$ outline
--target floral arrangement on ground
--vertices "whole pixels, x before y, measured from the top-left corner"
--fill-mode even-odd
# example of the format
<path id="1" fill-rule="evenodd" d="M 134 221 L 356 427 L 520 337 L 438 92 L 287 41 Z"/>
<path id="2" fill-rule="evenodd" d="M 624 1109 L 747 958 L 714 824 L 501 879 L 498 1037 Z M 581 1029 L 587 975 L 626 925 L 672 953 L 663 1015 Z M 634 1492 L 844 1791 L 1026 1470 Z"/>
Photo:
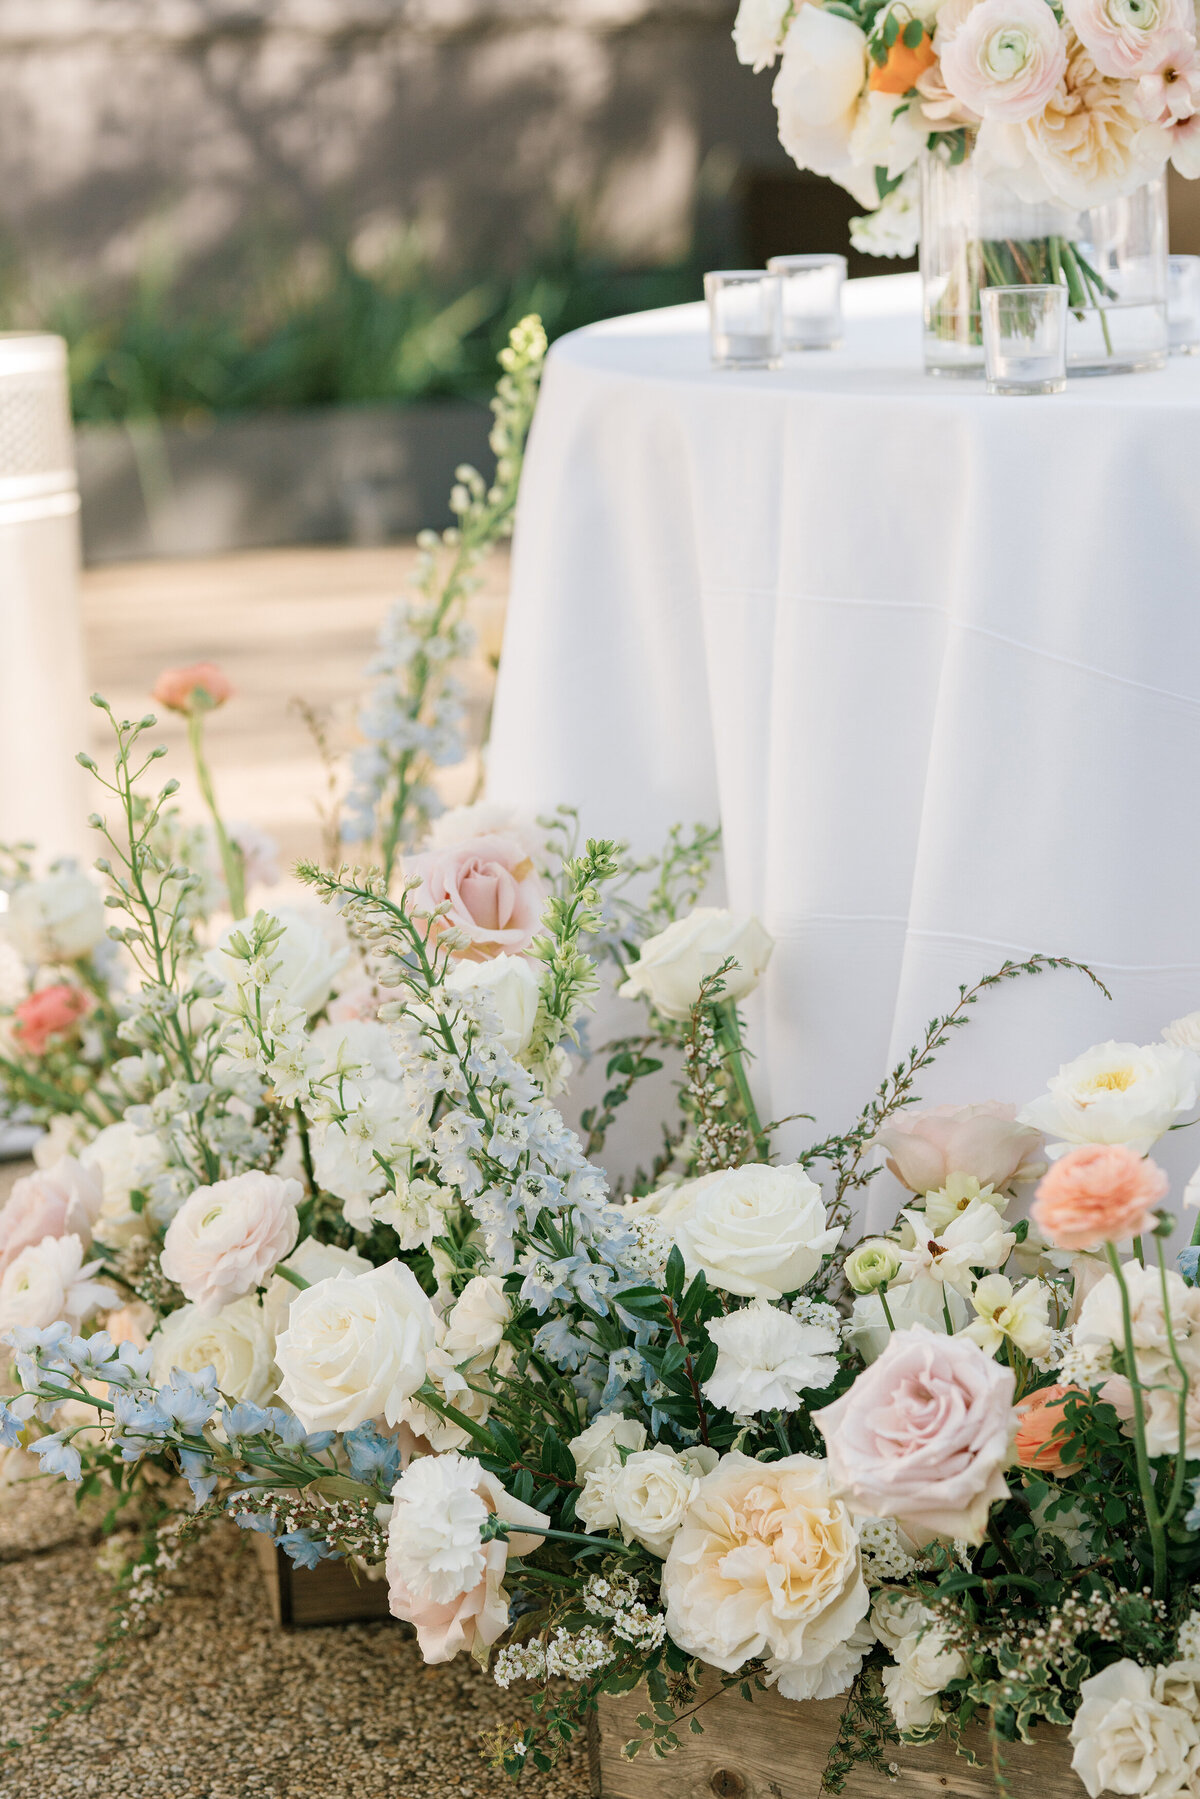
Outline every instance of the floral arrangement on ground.
<path id="1" fill-rule="evenodd" d="M 773 91 L 781 143 L 798 165 L 837 180 L 868 212 L 851 224 L 852 242 L 864 254 L 911 256 L 918 241 L 919 195 L 916 164 L 925 149 L 956 164 L 969 154 L 979 173 L 1018 201 L 1044 206 L 1049 262 L 1041 271 L 1024 266 L 1028 245 L 997 242 L 987 274 L 990 284 L 1054 281 L 1068 285 L 1072 304 L 1096 304 L 1104 282 L 1056 216 L 1106 205 L 1161 174 L 1169 162 L 1188 179 L 1200 175 L 1200 62 L 1193 0 L 905 0 L 741 0 L 733 36 L 740 61 L 760 71 L 780 60 Z M 1023 236 L 1021 225 L 1011 225 L 997 237 Z"/>
<path id="2" fill-rule="evenodd" d="M 923 1744 L 986 1723 L 1002 1790 L 1006 1744 L 1066 1726 L 1085 1790 L 1167 1797 L 1200 1790 L 1200 1298 L 1195 1247 L 1167 1265 L 1167 1181 L 1151 1154 L 1200 1104 L 1200 1013 L 1177 1020 L 1156 1044 L 1091 1047 L 1027 1104 L 920 1108 L 919 1079 L 992 987 L 1021 977 L 1095 978 L 1060 956 L 1009 963 L 961 992 L 846 1129 L 781 1162 L 782 1121 L 759 1116 L 741 1006 L 766 971 L 773 944 L 758 920 L 704 903 L 718 844 L 710 829 L 676 830 L 657 858 L 577 836 L 570 812 L 539 822 L 481 800 L 438 814 L 431 769 L 455 754 L 452 678 L 471 568 L 509 522 L 544 342 L 531 325 L 515 338 L 498 398 L 496 483 L 462 471 L 458 530 L 427 544 L 419 594 L 390 617 L 365 709 L 345 820 L 329 818 L 329 844 L 369 843 L 369 867 L 301 865 L 315 905 L 246 906 L 269 872 L 267 846 L 222 820 L 204 752 L 204 722 L 229 685 L 211 665 L 170 673 L 158 698 L 185 714 L 210 825 L 185 829 L 167 786 L 147 792 L 153 719 L 113 720 L 112 774 L 98 768 L 101 887 L 68 865 L 37 876 L 28 848 L 8 859 L 0 1083 L 11 1115 L 44 1125 L 37 1163 L 0 1211 L 0 1327 L 14 1364 L 0 1438 L 16 1471 L 106 1497 L 120 1565 L 111 1623 L 91 1668 L 54 1711 L 86 1702 L 131 1633 L 151 1627 L 181 1557 L 216 1526 L 264 1532 L 303 1568 L 335 1556 L 377 1579 L 431 1663 L 466 1654 L 530 1692 L 529 1727 L 488 1745 L 499 1768 L 548 1767 L 606 1694 L 647 1692 L 632 1753 L 666 1754 L 703 1721 L 702 1670 L 748 1697 L 768 1685 L 790 1700 L 845 1699 L 826 1784 L 836 1792 L 857 1760 L 885 1772 L 897 1737 Z M 907 1195 L 891 1230 L 856 1242 L 852 1208 L 883 1159 Z M 621 1182 L 604 1171 L 633 1161 L 619 1130 L 635 1091 L 666 1119 L 652 1164 Z M 587 1058 L 587 1011 L 607 983 L 630 1008 L 626 1033 Z M 565 1121 L 586 1060 L 604 1071 L 602 1094 Z"/>

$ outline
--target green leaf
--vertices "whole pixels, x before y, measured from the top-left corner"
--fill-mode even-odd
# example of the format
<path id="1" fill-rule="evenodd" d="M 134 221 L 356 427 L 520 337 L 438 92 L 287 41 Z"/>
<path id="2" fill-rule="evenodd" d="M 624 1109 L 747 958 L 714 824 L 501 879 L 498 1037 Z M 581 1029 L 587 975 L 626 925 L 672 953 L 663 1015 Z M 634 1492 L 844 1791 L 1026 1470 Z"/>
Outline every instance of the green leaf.
<path id="1" fill-rule="evenodd" d="M 902 43 L 911 50 L 917 50 L 921 45 L 925 37 L 924 26 L 920 20 L 914 18 L 905 26 L 902 35 Z"/>
<path id="2" fill-rule="evenodd" d="M 686 1275 L 686 1269 L 683 1256 L 677 1244 L 672 1246 L 667 1262 L 665 1275 L 666 1289 L 677 1309 L 683 1292 Z"/>

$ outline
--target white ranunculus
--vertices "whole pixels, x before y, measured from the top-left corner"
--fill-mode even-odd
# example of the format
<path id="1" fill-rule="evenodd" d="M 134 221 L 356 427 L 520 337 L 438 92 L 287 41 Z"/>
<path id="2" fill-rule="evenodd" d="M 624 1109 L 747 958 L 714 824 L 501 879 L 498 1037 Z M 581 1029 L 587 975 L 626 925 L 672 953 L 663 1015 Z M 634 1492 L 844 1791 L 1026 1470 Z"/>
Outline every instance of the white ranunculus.
<path id="1" fill-rule="evenodd" d="M 901 1257 L 899 1245 L 895 1241 L 885 1238 L 873 1238 L 861 1243 L 847 1255 L 844 1265 L 845 1278 L 852 1290 L 859 1294 L 872 1293 L 895 1280 L 901 1269 Z"/>
<path id="2" fill-rule="evenodd" d="M 820 1673 L 833 1661 L 846 1672 L 846 1644 L 869 1610 L 869 1597 L 862 1573 L 858 1539 L 848 1511 L 832 1489 L 825 1462 L 799 1454 L 765 1464 L 733 1450 L 702 1481 L 673 1540 L 664 1565 L 662 1587 L 670 1636 L 684 1651 L 730 1673 L 751 1659 L 766 1658 L 769 1671 L 794 1690 L 819 1683 Z"/>
<path id="3" fill-rule="evenodd" d="M 823 1257 L 833 1251 L 842 1236 L 842 1227 L 828 1228 L 821 1190 L 799 1165 L 748 1164 L 706 1175 L 675 1190 L 657 1215 L 661 1227 L 681 1250 L 689 1277 L 702 1269 L 711 1285 L 722 1291 L 749 1297 L 776 1299 L 799 1290 L 819 1269 Z"/>
<path id="4" fill-rule="evenodd" d="M 148 1185 L 166 1170 L 166 1156 L 160 1139 L 155 1135 L 140 1132 L 128 1121 L 120 1121 L 104 1128 L 79 1153 L 79 1162 L 99 1175 L 103 1190 L 103 1203 L 93 1234 L 96 1240 L 114 1246 L 126 1243 L 131 1236 L 147 1231 L 147 1223 L 143 1215 L 132 1211 L 131 1194 L 135 1191 L 146 1192 Z"/>
<path id="5" fill-rule="evenodd" d="M 945 1312 L 948 1307 L 953 1331 L 961 1330 L 968 1320 L 968 1306 L 958 1291 L 923 1273 L 904 1285 L 889 1287 L 885 1298 L 896 1330 L 908 1329 L 919 1324 L 946 1334 Z M 874 1362 L 886 1347 L 892 1333 L 880 1295 L 876 1292 L 855 1299 L 845 1340 L 868 1365 Z"/>
<path id="6" fill-rule="evenodd" d="M 213 1316 L 204 1316 L 195 1305 L 188 1305 L 170 1314 L 150 1338 L 153 1378 L 162 1384 L 176 1367 L 195 1374 L 210 1366 L 214 1369 L 219 1390 L 230 1400 L 265 1405 L 273 1395 L 272 1336 L 264 1309 L 254 1295 L 247 1295 L 224 1307 Z"/>
<path id="7" fill-rule="evenodd" d="M 330 997 L 335 977 L 349 957 L 346 946 L 335 946 L 322 926 L 296 907 L 272 907 L 268 915 L 284 927 L 281 935 L 268 951 L 266 960 L 272 967 L 271 979 L 262 990 L 264 1007 L 277 1001 L 302 1009 L 310 1016 L 319 1011 Z M 248 971 L 246 962 L 225 952 L 234 931 L 250 935 L 254 920 L 242 919 L 230 925 L 205 957 L 206 966 L 228 989 L 245 981 Z"/>
<path id="8" fill-rule="evenodd" d="M 1182 1707 L 1155 1699 L 1152 1671 L 1124 1658 L 1081 1683 L 1080 1704 L 1069 1733 L 1074 1749 L 1072 1767 L 1092 1799 L 1107 1791 L 1157 1799 L 1193 1790 L 1199 1739 L 1196 1720 Z"/>
<path id="9" fill-rule="evenodd" d="M 798 1409 L 802 1391 L 825 1388 L 837 1374 L 837 1332 L 824 1326 L 805 1323 L 766 1301 L 756 1299 L 748 1306 L 708 1323 L 706 1329 L 718 1348 L 717 1365 L 702 1390 L 712 1403 L 738 1416 L 751 1416 L 772 1411 Z"/>
<path id="10" fill-rule="evenodd" d="M 361 1275 L 339 1274 L 298 1293 L 276 1345 L 276 1361 L 281 1373 L 280 1398 L 310 1430 L 331 1428 L 344 1432 L 379 1416 L 392 1426 L 404 1420 L 410 1400 L 424 1381 L 427 1358 L 437 1339 L 433 1308 L 410 1269 L 396 1260 Z"/>
<path id="11" fill-rule="evenodd" d="M 103 899 L 95 884 L 83 872 L 72 868 L 20 886 L 13 891 L 4 920 L 6 932 L 21 954 L 31 963 L 46 964 L 74 961 L 90 954 L 105 937 L 106 925 Z"/>
<path id="12" fill-rule="evenodd" d="M 855 163 L 849 144 L 868 73 L 867 40 L 859 25 L 818 5 L 800 5 L 784 39 L 781 65 L 773 87 L 781 143 L 797 165 L 831 177 L 847 187 L 865 207 L 879 202 L 874 167 Z"/>
<path id="13" fill-rule="evenodd" d="M 667 1018 L 686 1021 L 700 996 L 701 983 L 731 957 L 738 964 L 727 973 L 719 1001 L 738 1001 L 756 988 L 775 945 L 757 917 L 714 907 L 700 907 L 646 940 L 619 993 L 626 998 L 645 996 Z"/>
<path id="14" fill-rule="evenodd" d="M 530 1045 L 541 994 L 539 967 L 524 957 L 501 953 L 482 962 L 458 961 L 451 967 L 444 984 L 449 991 L 458 993 L 479 992 L 486 996 L 499 1017 L 501 1029 L 498 1041 L 515 1057 L 520 1057 Z"/>
<path id="15" fill-rule="evenodd" d="M 733 29 L 733 39 L 738 60 L 758 73 L 775 62 L 779 49 L 790 0 L 741 0 Z"/>
<path id="16" fill-rule="evenodd" d="M 64 1318 L 76 1329 L 93 1310 L 116 1308 L 120 1302 L 116 1292 L 94 1278 L 102 1269 L 102 1262 L 84 1263 L 84 1249 L 79 1237 L 73 1234 L 60 1237 L 47 1237 L 21 1251 L 8 1266 L 0 1280 L 0 1333 L 21 1325 L 40 1330 Z"/>
<path id="17" fill-rule="evenodd" d="M 718 1464 L 717 1451 L 701 1448 L 677 1452 L 660 1445 L 630 1454 L 612 1481 L 612 1507 L 625 1539 L 638 1541 L 653 1554 L 664 1559 L 703 1478 Z"/>
<path id="18" fill-rule="evenodd" d="M 266 1284 L 278 1263 L 294 1249 L 299 1231 L 298 1206 L 303 1197 L 302 1183 L 256 1169 L 197 1189 L 184 1203 L 166 1231 L 160 1261 L 163 1274 L 178 1285 L 203 1316 L 211 1317 L 231 1301 Z"/>
<path id="19" fill-rule="evenodd" d="M 1093 1047 L 1066 1065 L 1049 1081 L 1047 1093 L 1027 1105 L 1020 1120 L 1043 1130 L 1049 1139 L 1046 1153 L 1055 1158 L 1073 1145 L 1093 1143 L 1124 1144 L 1144 1156 L 1175 1122 L 1195 1107 L 1200 1096 L 1200 1054 L 1174 1044 L 1138 1045 L 1110 1042 Z"/>

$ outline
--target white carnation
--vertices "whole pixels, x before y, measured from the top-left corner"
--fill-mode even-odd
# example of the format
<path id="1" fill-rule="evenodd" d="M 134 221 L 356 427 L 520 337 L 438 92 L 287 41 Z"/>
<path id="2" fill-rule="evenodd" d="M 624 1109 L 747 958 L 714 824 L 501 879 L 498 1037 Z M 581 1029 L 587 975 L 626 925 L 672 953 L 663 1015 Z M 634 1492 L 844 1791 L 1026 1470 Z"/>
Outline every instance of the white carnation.
<path id="1" fill-rule="evenodd" d="M 802 1391 L 827 1387 L 837 1373 L 838 1334 L 821 1326 L 802 1323 L 787 1312 L 757 1299 L 751 1305 L 708 1323 L 707 1332 L 718 1348 L 718 1360 L 712 1376 L 704 1383 L 703 1392 L 712 1403 L 740 1417 L 799 1408 Z"/>

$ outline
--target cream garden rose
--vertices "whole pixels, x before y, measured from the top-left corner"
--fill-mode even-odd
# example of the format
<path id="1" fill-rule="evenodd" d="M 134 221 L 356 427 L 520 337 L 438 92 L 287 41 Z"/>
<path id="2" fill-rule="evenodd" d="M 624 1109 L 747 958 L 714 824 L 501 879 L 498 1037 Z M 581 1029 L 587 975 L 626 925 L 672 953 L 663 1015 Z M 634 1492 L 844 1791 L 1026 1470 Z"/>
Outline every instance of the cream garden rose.
<path id="1" fill-rule="evenodd" d="M 727 973 L 720 1000 L 740 1001 L 758 985 L 775 945 L 757 918 L 714 907 L 701 907 L 646 940 L 620 991 L 622 997 L 646 997 L 664 1016 L 678 1021 L 687 1020 L 699 997 L 702 983 L 730 957 L 738 964 Z"/>
<path id="2" fill-rule="evenodd" d="M 359 1275 L 340 1273 L 297 1294 L 276 1344 L 276 1361 L 281 1373 L 280 1398 L 310 1430 L 333 1429 L 346 1432 L 371 1419 L 382 1418 L 391 1426 L 406 1419 L 410 1402 L 425 1379 L 427 1359 L 436 1342 L 436 1323 L 432 1306 L 409 1268 L 396 1260 Z"/>
<path id="3" fill-rule="evenodd" d="M 189 1304 L 168 1315 L 150 1339 L 155 1380 L 166 1383 L 175 1367 L 196 1374 L 212 1366 L 219 1390 L 227 1399 L 265 1405 L 275 1393 L 272 1360 L 273 1341 L 267 1314 L 255 1295 L 249 1294 L 227 1305 L 212 1316 Z"/>
<path id="4" fill-rule="evenodd" d="M 727 1293 L 776 1300 L 803 1287 L 841 1240 L 842 1227 L 828 1227 L 820 1188 L 799 1165 L 746 1164 L 737 1168 L 718 1171 L 678 1187 L 657 1212 L 659 1227 L 680 1248 L 690 1277 L 702 1269 L 711 1285 Z"/>
<path id="5" fill-rule="evenodd" d="M 1050 1140 L 1047 1152 L 1054 1158 L 1074 1144 L 1104 1143 L 1124 1144 L 1144 1156 L 1174 1123 L 1196 1107 L 1200 1095 L 1200 1054 L 1173 1044 L 1138 1045 L 1111 1041 L 1092 1048 L 1062 1067 L 1048 1083 L 1048 1092 L 1025 1107 L 1021 1120 L 1043 1131 Z"/>
<path id="6" fill-rule="evenodd" d="M 299 1182 L 256 1170 L 196 1190 L 180 1209 L 167 1229 L 160 1260 L 164 1274 L 178 1285 L 204 1316 L 211 1317 L 230 1301 L 265 1284 L 277 1264 L 295 1247 L 299 1229 L 297 1209 L 304 1192 Z"/>
<path id="7" fill-rule="evenodd" d="M 106 919 L 102 896 L 93 881 L 79 869 L 66 869 L 40 880 L 23 883 L 12 892 L 3 925 L 11 941 L 30 964 L 50 964 L 75 961 L 89 955 L 105 937 Z"/>
<path id="8" fill-rule="evenodd" d="M 1069 1733 L 1073 1748 L 1072 1767 L 1092 1799 L 1106 1791 L 1158 1797 L 1193 1792 L 1195 1779 L 1200 1776 L 1200 1739 L 1195 1718 L 1182 1707 L 1155 1697 L 1153 1672 L 1126 1658 L 1114 1663 L 1081 1683 L 1080 1704 Z"/>
<path id="9" fill-rule="evenodd" d="M 736 1451 L 728 1453 L 702 1481 L 675 1536 L 664 1565 L 662 1588 L 670 1636 L 682 1649 L 729 1673 L 751 1659 L 764 1658 L 786 1697 L 811 1697 L 821 1690 L 824 1665 L 835 1659 L 847 1686 L 856 1668 L 847 1673 L 843 1645 L 867 1614 L 869 1603 L 856 1533 L 848 1511 L 834 1492 L 825 1463 L 800 1454 L 763 1464 Z"/>
<path id="10" fill-rule="evenodd" d="M 698 1492 L 701 1479 L 717 1465 L 717 1451 L 703 1447 L 681 1451 L 660 1445 L 631 1453 L 612 1475 L 612 1508 L 624 1537 L 639 1542 L 655 1556 L 665 1557 L 689 1507 Z"/>

